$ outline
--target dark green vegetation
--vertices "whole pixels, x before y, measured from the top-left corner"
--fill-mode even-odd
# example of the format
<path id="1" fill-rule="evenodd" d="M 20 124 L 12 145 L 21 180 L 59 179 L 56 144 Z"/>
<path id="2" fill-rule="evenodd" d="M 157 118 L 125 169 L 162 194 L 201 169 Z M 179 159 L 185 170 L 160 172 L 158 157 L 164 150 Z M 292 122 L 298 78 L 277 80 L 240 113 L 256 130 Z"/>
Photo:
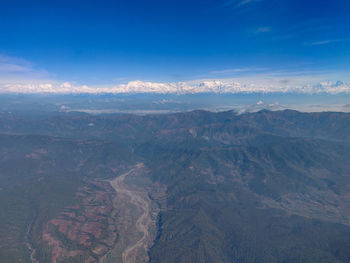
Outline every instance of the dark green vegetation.
<path id="1" fill-rule="evenodd" d="M 231 112 L 213 113 L 202 111 L 194 112 L 154 116 L 108 115 L 93 116 L 77 113 L 35 118 L 22 117 L 18 115 L 4 114 L 0 116 L 0 248 L 0 262 L 31 262 L 27 242 L 36 250 L 35 258 L 42 262 L 50 262 L 52 252 L 48 244 L 43 241 L 42 234 L 47 223 L 71 206 L 84 203 L 83 197 L 77 198 L 76 193 L 93 180 L 114 178 L 116 173 L 139 161 L 143 162 L 150 171 L 150 179 L 167 187 L 166 204 L 159 216 L 159 234 L 149 253 L 151 262 L 336 262 L 350 262 L 350 114 L 340 113 L 301 113 L 294 111 L 262 112 L 240 115 Z M 76 257 L 75 262 L 83 262 L 87 257 Z"/>
<path id="2" fill-rule="evenodd" d="M 115 143 L 107 143 L 99 141 L 82 141 L 34 135 L 0 135 L 0 205 L 1 209 L 0 218 L 0 262 L 30 262 L 28 250 L 24 243 L 28 242 L 37 252 L 38 257 L 44 259 L 43 262 L 48 262 L 47 247 L 42 241 L 42 234 L 44 226 L 49 220 L 55 218 L 66 206 L 75 205 L 78 201 L 75 196 L 79 186 L 84 185 L 89 178 L 107 178 L 112 175 L 111 168 L 119 168 L 121 163 L 126 164 L 133 161 L 132 156 L 119 145 Z"/>

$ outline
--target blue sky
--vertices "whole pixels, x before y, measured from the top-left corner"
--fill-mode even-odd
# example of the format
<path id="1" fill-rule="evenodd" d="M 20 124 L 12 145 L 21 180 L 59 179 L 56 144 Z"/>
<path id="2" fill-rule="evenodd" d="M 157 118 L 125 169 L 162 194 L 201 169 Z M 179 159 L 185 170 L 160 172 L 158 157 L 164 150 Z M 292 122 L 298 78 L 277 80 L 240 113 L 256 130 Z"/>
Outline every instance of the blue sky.
<path id="1" fill-rule="evenodd" d="M 303 81 L 326 80 L 349 81 L 350 59 L 350 2 L 346 0 L 248 0 L 158 1 L 154 0 L 144 1 L 135 0 L 111 1 L 103 0 L 65 1 L 35 1 L 1 0 L 0 7 L 0 83 L 13 83 L 20 80 L 21 84 L 38 82 L 67 82 L 90 86 L 107 86 L 137 80 L 156 82 L 174 82 L 204 79 L 248 78 L 252 76 L 267 75 L 302 77 Z"/>

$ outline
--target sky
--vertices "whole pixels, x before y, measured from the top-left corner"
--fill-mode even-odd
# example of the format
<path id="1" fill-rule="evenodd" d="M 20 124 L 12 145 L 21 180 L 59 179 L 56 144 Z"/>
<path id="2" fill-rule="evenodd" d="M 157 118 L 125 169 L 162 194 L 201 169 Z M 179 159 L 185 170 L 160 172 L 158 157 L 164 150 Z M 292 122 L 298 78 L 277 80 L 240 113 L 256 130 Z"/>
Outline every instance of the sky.
<path id="1" fill-rule="evenodd" d="M 93 92 L 97 90 L 120 92 L 146 90 L 165 91 L 193 90 L 199 87 L 204 79 L 207 86 L 230 86 L 224 90 L 233 90 L 232 85 L 240 85 L 239 90 L 251 90 L 258 85 L 260 90 L 293 90 L 318 85 L 336 88 L 350 92 L 349 84 L 335 84 L 337 80 L 347 83 L 350 79 L 350 2 L 346 0 L 213 0 L 192 1 L 176 0 L 165 1 L 151 0 L 146 1 L 132 0 L 36 1 L 2 0 L 0 4 L 0 91 L 32 91 Z"/>

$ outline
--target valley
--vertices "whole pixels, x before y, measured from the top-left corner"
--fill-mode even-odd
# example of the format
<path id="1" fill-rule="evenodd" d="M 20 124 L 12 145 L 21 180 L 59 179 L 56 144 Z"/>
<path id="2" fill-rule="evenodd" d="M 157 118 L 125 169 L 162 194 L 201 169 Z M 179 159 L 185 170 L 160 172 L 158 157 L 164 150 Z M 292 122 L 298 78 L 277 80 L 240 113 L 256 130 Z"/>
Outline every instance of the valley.
<path id="1" fill-rule="evenodd" d="M 156 205 L 152 203 L 145 188 L 144 188 L 139 185 L 126 184 L 125 181 L 128 176 L 133 176 L 140 177 L 145 169 L 143 164 L 139 163 L 129 171 L 119 176 L 110 182 L 117 194 L 114 200 L 114 203 L 118 212 L 117 217 L 117 221 L 119 237 L 118 241 L 113 251 L 121 251 L 121 253 L 115 253 L 111 252 L 111 256 L 107 256 L 105 262 L 116 262 L 110 259 L 121 255 L 122 263 L 148 262 L 148 250 L 151 246 L 155 237 L 156 231 L 156 221 L 158 213 Z"/>
<path id="2" fill-rule="evenodd" d="M 6 213 L 0 213 L 0 262 L 105 263 L 171 262 L 277 263 L 350 262 L 349 196 L 350 188 L 350 115 L 345 113 L 302 113 L 288 110 L 277 112 L 263 111 L 241 115 L 231 111 L 217 113 L 202 111 L 162 115 L 133 116 L 115 115 L 94 116 L 71 113 L 47 118 L 28 119 L 4 113 L 0 119 L 0 205 Z"/>

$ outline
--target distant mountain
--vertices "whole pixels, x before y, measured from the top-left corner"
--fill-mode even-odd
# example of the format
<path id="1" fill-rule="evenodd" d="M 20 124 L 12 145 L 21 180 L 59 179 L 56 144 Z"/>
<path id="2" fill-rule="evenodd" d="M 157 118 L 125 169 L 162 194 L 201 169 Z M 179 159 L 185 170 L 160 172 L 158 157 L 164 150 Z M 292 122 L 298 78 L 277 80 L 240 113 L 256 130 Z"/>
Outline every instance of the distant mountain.
<path id="1" fill-rule="evenodd" d="M 69 82 L 57 83 L 25 84 L 9 84 L 2 87 L 2 93 L 40 94 L 148 94 L 186 94 L 209 93 L 225 93 L 229 94 L 250 93 L 303 93 L 310 94 L 325 93 L 329 94 L 350 93 L 350 84 L 340 81 L 325 81 L 318 83 L 312 83 L 308 84 L 302 83 L 284 83 L 285 79 L 277 79 L 273 82 L 269 81 L 255 81 L 243 79 L 205 79 L 203 80 L 197 80 L 178 82 L 155 82 L 135 80 L 127 83 L 113 86 L 101 87 L 90 87 L 85 85 L 77 86 Z"/>

